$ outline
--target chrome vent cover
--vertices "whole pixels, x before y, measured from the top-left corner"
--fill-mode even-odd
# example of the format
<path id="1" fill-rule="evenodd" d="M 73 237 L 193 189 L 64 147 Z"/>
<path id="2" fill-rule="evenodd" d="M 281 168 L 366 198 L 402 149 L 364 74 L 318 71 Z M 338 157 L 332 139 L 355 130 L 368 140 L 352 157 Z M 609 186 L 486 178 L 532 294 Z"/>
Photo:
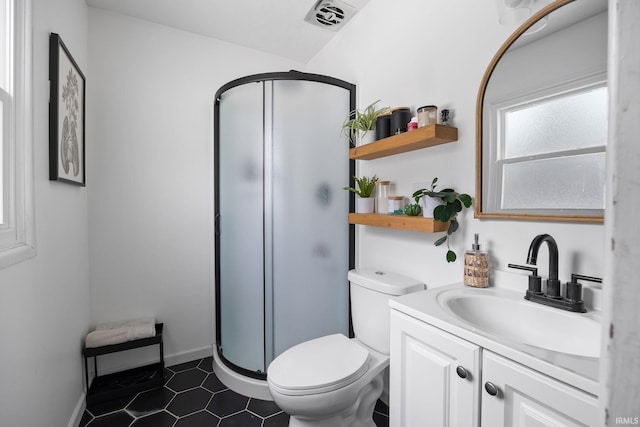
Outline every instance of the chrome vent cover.
<path id="1" fill-rule="evenodd" d="M 338 31 L 357 11 L 357 9 L 349 4 L 339 0 L 319 0 L 309 11 L 305 17 L 305 21 L 317 26 L 333 31 Z"/>

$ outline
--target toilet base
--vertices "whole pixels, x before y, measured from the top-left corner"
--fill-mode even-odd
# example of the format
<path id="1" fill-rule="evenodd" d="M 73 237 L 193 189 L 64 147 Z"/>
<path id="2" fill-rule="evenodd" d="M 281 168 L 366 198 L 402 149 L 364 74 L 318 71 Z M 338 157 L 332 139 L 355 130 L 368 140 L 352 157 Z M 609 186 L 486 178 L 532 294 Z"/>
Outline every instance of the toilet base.
<path id="1" fill-rule="evenodd" d="M 352 406 L 337 414 L 329 416 L 315 418 L 290 415 L 289 427 L 376 427 L 373 420 L 373 416 L 375 405 L 383 390 L 383 375 L 379 374 L 363 388 Z"/>

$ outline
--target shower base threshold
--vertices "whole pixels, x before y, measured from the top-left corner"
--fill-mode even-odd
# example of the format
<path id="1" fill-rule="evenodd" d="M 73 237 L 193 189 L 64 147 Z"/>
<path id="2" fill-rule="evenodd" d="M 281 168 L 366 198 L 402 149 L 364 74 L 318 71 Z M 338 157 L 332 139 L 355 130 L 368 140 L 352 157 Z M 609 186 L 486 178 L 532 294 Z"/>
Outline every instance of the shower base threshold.
<path id="1" fill-rule="evenodd" d="M 216 375 L 225 386 L 238 393 L 252 398 L 271 401 L 273 400 L 268 387 L 266 380 L 261 380 L 247 377 L 234 371 L 223 363 L 218 355 L 215 347 L 213 350 L 213 368 Z"/>

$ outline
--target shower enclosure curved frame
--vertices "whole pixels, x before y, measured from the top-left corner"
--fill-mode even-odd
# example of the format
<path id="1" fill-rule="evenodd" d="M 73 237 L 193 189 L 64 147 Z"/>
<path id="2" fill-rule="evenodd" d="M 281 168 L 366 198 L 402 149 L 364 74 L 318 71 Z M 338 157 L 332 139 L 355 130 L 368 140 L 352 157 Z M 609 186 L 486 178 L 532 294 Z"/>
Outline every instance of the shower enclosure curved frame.
<path id="1" fill-rule="evenodd" d="M 348 91 L 348 111 L 353 111 L 356 106 L 356 94 L 355 85 L 342 80 L 327 76 L 293 71 L 257 74 L 244 77 L 234 80 L 222 86 L 215 94 L 214 113 L 214 164 L 215 236 L 215 318 L 216 342 L 214 350 L 214 370 L 217 362 L 221 361 L 225 369 L 229 369 L 241 377 L 245 377 L 249 382 L 262 381 L 266 379 L 266 369 L 262 372 L 244 368 L 223 355 L 222 348 L 221 287 L 221 238 L 220 169 L 221 110 L 220 105 L 225 92 L 250 83 L 260 83 L 282 81 L 304 81 L 331 85 Z M 355 226 L 348 224 L 348 269 L 353 268 L 355 264 Z M 355 164 L 354 160 L 348 160 L 349 170 L 348 177 L 350 186 L 354 185 Z M 348 203 L 349 211 L 353 211 L 355 203 L 353 193 L 348 192 Z M 347 308 L 348 314 L 348 333 L 353 336 L 351 321 L 350 308 Z M 344 274 L 345 286 L 349 285 Z M 255 397 L 265 397 L 258 393 Z M 265 136 L 268 131 L 263 129 Z M 267 353 L 266 343 L 264 352 Z M 344 220 L 346 223 L 346 211 Z M 268 125 L 263 124 L 263 128 Z"/>

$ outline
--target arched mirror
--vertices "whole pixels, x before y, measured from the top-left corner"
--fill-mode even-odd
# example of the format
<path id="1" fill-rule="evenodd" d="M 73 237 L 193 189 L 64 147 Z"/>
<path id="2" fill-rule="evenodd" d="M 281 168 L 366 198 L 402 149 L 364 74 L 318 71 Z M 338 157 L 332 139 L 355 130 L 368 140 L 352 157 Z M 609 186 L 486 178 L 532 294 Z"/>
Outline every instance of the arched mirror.
<path id="1" fill-rule="evenodd" d="M 477 99 L 476 160 L 476 190 L 475 217 L 492 218 L 583 222 L 602 222 L 604 216 L 605 174 L 608 108 L 607 71 L 607 0 L 557 0 L 542 9 L 521 26 L 503 45 L 492 60 L 482 80 Z"/>

